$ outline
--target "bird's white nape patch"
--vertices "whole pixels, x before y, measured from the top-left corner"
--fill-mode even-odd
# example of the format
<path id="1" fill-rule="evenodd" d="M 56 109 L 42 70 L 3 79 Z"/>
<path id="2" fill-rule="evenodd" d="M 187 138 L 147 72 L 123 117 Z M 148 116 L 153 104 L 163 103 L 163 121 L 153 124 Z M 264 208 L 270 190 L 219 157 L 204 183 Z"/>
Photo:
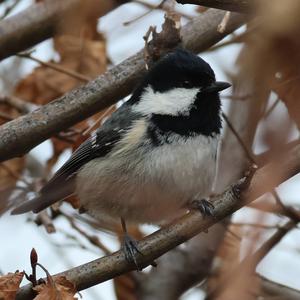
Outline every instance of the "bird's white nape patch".
<path id="1" fill-rule="evenodd" d="M 173 115 L 175 116 L 179 114 L 187 115 L 190 109 L 194 103 L 196 96 L 199 91 L 199 88 L 174 88 L 168 91 L 164 92 L 155 92 L 150 85 L 148 86 L 143 93 L 140 100 L 137 104 L 133 106 L 133 110 L 139 113 L 146 114 L 146 115 L 151 113 L 160 114 Z"/>

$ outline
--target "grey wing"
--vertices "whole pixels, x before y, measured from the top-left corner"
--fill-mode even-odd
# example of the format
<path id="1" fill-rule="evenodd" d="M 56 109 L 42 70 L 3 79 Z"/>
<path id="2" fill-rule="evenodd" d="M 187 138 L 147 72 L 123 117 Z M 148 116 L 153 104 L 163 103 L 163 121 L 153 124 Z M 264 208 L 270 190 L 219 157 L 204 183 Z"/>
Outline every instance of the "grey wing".
<path id="1" fill-rule="evenodd" d="M 36 213 L 46 208 L 54 203 L 67 197 L 74 193 L 76 174 L 84 164 L 98 157 L 105 157 L 111 150 L 114 146 L 121 138 L 126 131 L 139 116 L 138 114 L 132 114 L 130 107 L 127 105 L 123 105 L 106 121 L 94 135 L 84 142 L 78 148 L 61 168 L 56 173 L 53 177 L 39 192 L 39 196 L 16 207 L 12 212 L 12 214 L 19 214 L 31 211 Z"/>

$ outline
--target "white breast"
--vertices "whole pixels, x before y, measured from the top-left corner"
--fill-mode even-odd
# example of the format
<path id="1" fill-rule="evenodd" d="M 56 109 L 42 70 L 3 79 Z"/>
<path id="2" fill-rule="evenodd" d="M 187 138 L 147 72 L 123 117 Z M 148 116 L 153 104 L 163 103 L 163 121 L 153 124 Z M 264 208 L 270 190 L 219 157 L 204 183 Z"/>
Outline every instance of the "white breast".
<path id="1" fill-rule="evenodd" d="M 161 147 L 158 147 L 148 155 L 147 165 L 150 176 L 154 178 L 158 176 L 163 179 L 164 184 L 177 189 L 180 193 L 196 196 L 200 194 L 203 196 L 207 196 L 211 189 L 211 182 L 215 176 L 216 160 L 215 162 L 218 142 L 216 138 L 201 136 L 186 139 L 182 138 L 178 140 L 176 144 L 168 144 Z"/>
<path id="2" fill-rule="evenodd" d="M 197 198 L 202 198 L 209 195 L 215 175 L 216 163 L 216 155 L 218 139 L 214 137 L 199 136 L 186 139 L 177 137 L 177 142 L 149 149 L 143 147 L 143 151 L 137 149 L 124 152 L 119 151 L 118 155 L 114 155 L 112 159 L 95 159 L 83 167 L 77 175 L 77 192 L 84 207 L 97 218 L 118 218 L 122 216 L 128 221 L 143 223 L 160 223 L 173 218 L 184 212 L 188 201 Z"/>

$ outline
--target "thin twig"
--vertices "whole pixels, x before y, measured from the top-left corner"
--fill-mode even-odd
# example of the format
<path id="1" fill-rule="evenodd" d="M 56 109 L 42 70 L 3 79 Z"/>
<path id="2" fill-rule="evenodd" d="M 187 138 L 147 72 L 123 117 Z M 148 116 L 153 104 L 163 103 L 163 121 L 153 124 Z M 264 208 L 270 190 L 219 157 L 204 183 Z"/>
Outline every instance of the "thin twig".
<path id="1" fill-rule="evenodd" d="M 72 228 L 74 229 L 87 239 L 91 244 L 97 247 L 107 255 L 110 255 L 112 252 L 102 243 L 98 237 L 94 235 L 90 235 L 87 233 L 77 225 L 73 218 L 66 214 L 60 211 L 60 212 L 69 222 Z"/>
<path id="2" fill-rule="evenodd" d="M 289 208 L 284 205 L 280 197 L 275 189 L 274 188 L 271 192 L 274 197 L 278 207 L 279 207 L 283 214 L 288 217 L 292 220 L 296 222 L 300 222 L 300 216 L 293 208 Z M 239 142 L 240 146 L 244 149 L 246 155 L 251 162 L 252 164 L 257 165 L 254 154 L 252 152 L 246 145 L 225 114 L 226 113 L 222 113 L 223 118 L 225 119 L 228 126 L 231 130 Z"/>
<path id="3" fill-rule="evenodd" d="M 230 39 L 223 42 L 221 42 L 208 49 L 207 52 L 210 52 L 218 50 L 221 48 L 234 44 L 241 43 L 244 41 L 244 38 L 247 33 L 246 31 L 245 33 L 244 33 L 237 35 L 233 34 L 233 37 Z"/>
<path id="4" fill-rule="evenodd" d="M 62 135 L 62 134 L 59 133 L 53 136 L 58 139 L 71 145 L 74 145 L 75 141 L 75 140 L 72 139 L 67 136 Z"/>
<path id="5" fill-rule="evenodd" d="M 257 274 L 261 281 L 261 285 L 263 294 L 263 298 L 271 300 L 271 299 L 276 300 L 288 299 L 289 300 L 299 300 L 300 298 L 300 291 L 291 287 L 286 286 L 284 285 L 270 280 L 260 274 Z M 268 298 L 266 297 L 269 296 Z"/>
<path id="6" fill-rule="evenodd" d="M 9 167 L 7 166 L 5 162 L 4 163 L 0 163 L 0 168 L 4 169 L 7 173 L 17 181 L 19 181 L 19 180 L 23 182 L 26 186 L 30 186 L 30 182 L 29 182 L 23 177 L 19 174 L 17 173 Z"/>
<path id="7" fill-rule="evenodd" d="M 103 119 L 111 114 L 115 109 L 115 105 L 113 105 L 104 110 L 104 111 L 89 127 L 82 132 L 82 135 L 86 135 L 92 131 L 96 126 L 100 124 Z"/>
<path id="8" fill-rule="evenodd" d="M 248 99 L 254 96 L 251 94 L 246 94 L 244 95 L 239 95 L 241 96 L 233 95 L 221 95 L 221 98 L 224 99 L 235 100 L 239 101 L 243 101 Z"/>
<path id="9" fill-rule="evenodd" d="M 226 229 L 228 233 L 232 235 L 237 241 L 241 242 L 242 241 L 242 237 L 237 234 L 232 230 L 228 227 L 227 229 Z"/>
<path id="10" fill-rule="evenodd" d="M 252 254 L 248 256 L 236 267 L 231 271 L 227 275 L 220 283 L 219 281 L 216 289 L 209 293 L 205 300 L 209 300 L 218 298 L 222 291 L 232 284 L 232 281 L 239 277 L 239 274 L 243 273 L 246 269 L 250 273 L 254 273 L 257 266 L 265 256 L 269 253 L 271 249 L 275 247 L 290 230 L 294 228 L 296 224 L 294 221 L 290 221 L 283 226 L 282 226 L 268 239 L 263 243 L 261 247 Z"/>
<path id="11" fill-rule="evenodd" d="M 222 112 L 222 116 L 226 122 L 228 126 L 232 132 L 234 134 L 240 145 L 244 151 L 247 157 L 252 164 L 256 165 L 256 162 L 252 153 L 248 148 L 238 133 L 233 126 L 224 112 Z"/>
<path id="12" fill-rule="evenodd" d="M 282 210 L 284 215 L 291 219 L 292 220 L 296 223 L 299 223 L 300 221 L 300 216 L 299 212 L 298 212 L 291 207 L 287 207 L 282 201 L 276 190 L 274 188 L 271 193 L 275 199 L 276 203 Z"/>
<path id="13" fill-rule="evenodd" d="M 277 229 L 281 227 L 277 225 L 268 225 L 253 223 L 236 222 L 232 222 L 231 224 L 230 222 L 230 226 L 247 227 L 254 227 L 264 229 L 268 229 L 266 230 L 273 229 Z"/>
<path id="14" fill-rule="evenodd" d="M 14 119 L 13 117 L 12 117 L 8 114 L 1 111 L 0 112 L 0 118 L 4 120 L 5 121 L 10 121 Z"/>
<path id="15" fill-rule="evenodd" d="M 221 33 L 225 32 L 227 24 L 228 24 L 230 18 L 231 12 L 229 11 L 227 11 L 224 16 L 220 24 L 218 25 L 217 30 L 217 31 Z"/>
<path id="16" fill-rule="evenodd" d="M 247 0 L 242 0 L 244 1 L 238 0 L 222 0 L 224 1 L 216 0 L 176 0 L 178 3 L 183 4 L 191 4 L 203 6 L 213 8 L 224 9 L 222 10 L 237 12 L 246 13 L 250 13 L 254 10 L 254 5 L 253 1 Z"/>
<path id="17" fill-rule="evenodd" d="M 14 9 L 20 2 L 20 0 L 15 0 L 15 2 L 14 2 L 9 6 L 6 7 L 1 17 L 0 16 L 0 20 L 4 19 L 7 15 L 11 13 Z"/>
<path id="18" fill-rule="evenodd" d="M 280 98 L 277 98 L 276 100 L 266 112 L 265 111 L 264 118 L 268 118 L 268 117 L 273 111 L 280 102 Z"/>
<path id="19" fill-rule="evenodd" d="M 34 104 L 31 103 L 21 99 L 13 95 L 0 95 L 0 103 L 6 104 L 12 107 L 21 113 L 24 114 L 31 112 L 39 107 L 38 105 Z"/>
<path id="20" fill-rule="evenodd" d="M 155 10 L 162 9 L 160 10 L 166 11 L 169 9 L 165 9 L 164 4 L 166 1 L 167 0 L 162 0 L 160 4 L 156 5 L 153 5 L 149 3 L 144 2 L 139 0 L 136 0 L 132 2 L 134 2 L 142 5 L 148 8 L 149 10 L 141 15 L 129 21 L 124 22 L 123 25 L 126 26 L 130 25 L 135 22 L 143 18 Z M 185 18 L 188 20 L 192 20 L 193 17 L 183 12 L 177 12 L 176 10 L 176 14 L 180 15 L 180 16 Z"/>
<path id="21" fill-rule="evenodd" d="M 52 220 L 48 214 L 46 210 L 42 210 L 37 216 L 35 221 L 38 225 L 43 224 L 47 232 L 47 233 L 52 234 L 50 233 L 55 233 L 56 231 L 55 227 Z"/>
<path id="22" fill-rule="evenodd" d="M 144 41 L 144 49 L 143 53 L 144 55 L 145 67 L 147 71 L 149 68 L 149 60 L 151 56 L 150 54 L 149 47 L 149 39 L 150 35 L 154 36 L 156 33 L 156 26 L 150 26 L 146 33 L 143 37 Z"/>
<path id="23" fill-rule="evenodd" d="M 66 243 L 56 243 L 52 241 L 51 242 L 52 245 L 58 248 L 75 247 L 88 251 L 94 254 L 99 255 L 98 249 L 97 251 L 94 251 L 94 249 L 89 248 L 80 241 L 76 235 L 71 234 L 65 230 L 61 229 L 63 228 L 58 228 L 57 231 L 63 234 L 67 238 L 75 242 L 74 244 L 65 242 Z"/>
<path id="24" fill-rule="evenodd" d="M 46 273 L 47 279 L 51 284 L 52 286 L 56 288 L 56 286 L 54 280 L 53 280 L 51 275 L 47 269 L 41 264 L 37 262 L 36 265 L 38 266 Z"/>
<path id="25" fill-rule="evenodd" d="M 52 69 L 59 72 L 67 75 L 74 78 L 86 83 L 87 82 L 88 82 L 93 79 L 92 78 L 69 69 L 65 68 L 61 66 L 50 62 L 46 62 L 34 57 L 29 53 L 18 53 L 20 54 L 16 54 L 16 56 L 29 59 L 34 61 L 44 66 Z"/>
<path id="26" fill-rule="evenodd" d="M 153 5 L 149 3 L 144 2 L 139 0 L 132 1 L 134 2 L 142 5 L 150 9 L 141 15 L 129 21 L 123 22 L 123 25 L 126 26 L 130 25 L 135 22 L 143 18 L 155 10 L 159 9 L 163 9 L 163 7 L 164 3 L 168 0 L 163 0 L 157 5 Z"/>

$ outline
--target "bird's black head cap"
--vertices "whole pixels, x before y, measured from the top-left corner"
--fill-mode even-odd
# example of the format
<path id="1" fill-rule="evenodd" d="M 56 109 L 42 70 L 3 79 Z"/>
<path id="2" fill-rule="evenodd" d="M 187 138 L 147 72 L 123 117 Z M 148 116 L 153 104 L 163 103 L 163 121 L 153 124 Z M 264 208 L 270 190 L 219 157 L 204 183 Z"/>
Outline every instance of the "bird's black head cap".
<path id="1" fill-rule="evenodd" d="M 198 90 L 195 97 L 192 100 L 193 104 L 189 106 L 188 114 L 185 110 L 176 114 L 166 112 L 152 112 L 150 122 L 155 125 L 149 135 L 155 140 L 156 135 L 166 136 L 170 133 L 176 133 L 180 135 L 187 136 L 198 134 L 202 134 L 207 136 L 211 136 L 216 133 L 220 133 L 221 126 L 220 111 L 221 104 L 218 92 L 230 86 L 230 84 L 223 82 L 216 82 L 215 76 L 214 72 L 208 63 L 196 55 L 188 51 L 182 49 L 178 49 L 168 54 L 154 64 L 133 94 L 128 103 L 135 104 L 140 101 L 144 92 L 147 93 L 148 86 L 155 92 L 163 93 L 177 88 L 194 89 Z M 154 96 L 153 101 L 156 101 Z"/>
<path id="2" fill-rule="evenodd" d="M 155 91 L 163 92 L 173 88 L 179 87 L 186 88 L 203 87 L 208 86 L 215 81 L 215 74 L 211 67 L 202 59 L 196 55 L 188 51 L 181 49 L 177 49 L 173 52 L 168 54 L 156 63 L 149 72 L 145 79 L 144 85 L 151 85 Z"/>

